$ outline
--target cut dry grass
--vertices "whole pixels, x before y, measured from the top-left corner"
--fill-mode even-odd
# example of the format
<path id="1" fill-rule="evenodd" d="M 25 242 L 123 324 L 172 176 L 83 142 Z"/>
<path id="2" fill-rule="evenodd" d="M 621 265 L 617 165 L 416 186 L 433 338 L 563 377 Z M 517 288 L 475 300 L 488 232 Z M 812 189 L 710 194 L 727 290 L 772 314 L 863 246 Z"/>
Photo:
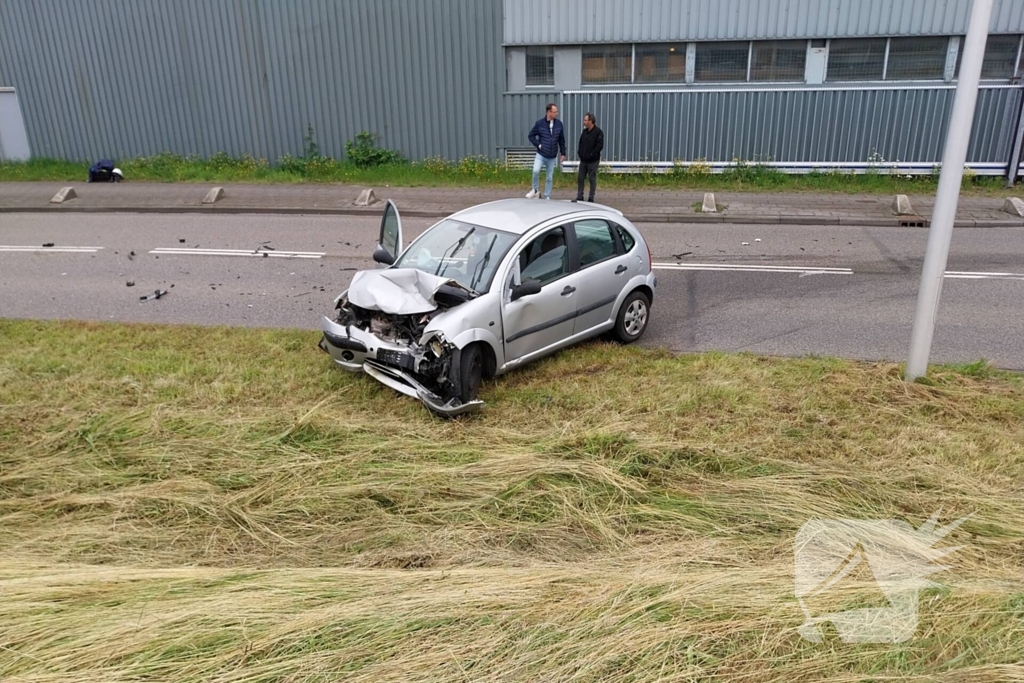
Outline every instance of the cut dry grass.
<path id="1" fill-rule="evenodd" d="M 30 681 L 659 680 L 817 681 L 882 679 L 1024 681 L 1024 379 L 975 365 L 935 372 L 932 385 L 905 385 L 896 366 L 820 359 L 784 360 L 717 354 L 681 356 L 597 343 L 577 348 L 485 385 L 488 410 L 475 418 L 445 423 L 369 379 L 335 370 L 307 332 L 0 321 L 0 679 Z M 964 544 L 937 578 L 948 587 L 925 591 L 916 637 L 898 645 L 811 644 L 796 633 L 804 617 L 793 595 L 793 542 L 798 529 L 811 518 L 896 518 L 918 526 L 941 506 L 943 521 L 977 512 L 946 544 Z M 836 597 L 836 605 L 862 604 L 865 586 L 856 584 Z"/>

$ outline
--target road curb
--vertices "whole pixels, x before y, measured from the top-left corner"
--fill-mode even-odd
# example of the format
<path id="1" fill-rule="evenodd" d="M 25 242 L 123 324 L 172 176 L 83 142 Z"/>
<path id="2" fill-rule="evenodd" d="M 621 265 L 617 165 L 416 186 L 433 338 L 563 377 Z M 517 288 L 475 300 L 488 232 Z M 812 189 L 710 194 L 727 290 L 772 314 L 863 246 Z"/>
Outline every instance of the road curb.
<path id="1" fill-rule="evenodd" d="M 79 205 L 50 205 L 26 207 L 0 206 L 0 213 L 107 213 L 232 215 L 245 214 L 280 215 L 337 215 L 377 217 L 382 213 L 379 207 L 272 207 L 197 205 L 150 207 L 108 206 L 104 207 Z M 818 217 L 803 215 L 767 215 L 705 214 L 692 212 L 634 213 L 627 211 L 623 214 L 633 222 L 644 223 L 730 224 L 745 225 L 774 225 L 778 224 L 812 226 L 885 227 L 903 227 L 920 230 L 922 227 L 907 227 L 899 224 L 907 218 L 885 217 Z M 1008 219 L 1004 220 L 961 220 L 954 223 L 954 228 L 1024 228 L 1024 219 Z M 427 210 L 403 209 L 402 216 L 421 218 L 445 218 L 462 209 Z M 925 218 L 925 227 L 931 223 Z"/>

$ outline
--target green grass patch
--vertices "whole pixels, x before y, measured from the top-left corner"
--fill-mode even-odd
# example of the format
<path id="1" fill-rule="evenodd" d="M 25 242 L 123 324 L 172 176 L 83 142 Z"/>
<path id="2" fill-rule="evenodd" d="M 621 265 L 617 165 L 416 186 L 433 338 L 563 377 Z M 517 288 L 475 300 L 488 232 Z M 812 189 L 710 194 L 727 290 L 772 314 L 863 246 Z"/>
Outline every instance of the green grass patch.
<path id="1" fill-rule="evenodd" d="M 683 356 L 598 342 L 577 347 L 484 384 L 485 412 L 453 422 L 432 418 L 420 405 L 371 380 L 333 368 L 313 332 L 0 320 L 0 679 L 45 681 L 178 680 L 531 680 L 624 681 L 725 679 L 756 682 L 896 678 L 1002 681 L 1024 677 L 1024 545 L 1024 378 L 981 363 L 933 369 L 929 385 L 904 383 L 899 366 L 822 358 L 778 359 L 716 353 Z M 935 578 L 949 588 L 922 593 L 920 624 L 912 641 L 892 646 L 805 642 L 796 631 L 804 617 L 793 595 L 793 542 L 799 527 L 813 518 L 895 518 L 918 526 L 942 506 L 942 522 L 974 511 L 976 515 L 942 545 L 964 545 Z M 857 590 L 835 597 L 837 606 L 863 604 Z"/>
<path id="2" fill-rule="evenodd" d="M 501 162 L 483 157 L 471 157 L 457 161 L 434 158 L 411 163 L 403 162 L 368 166 L 313 154 L 301 157 L 286 156 L 275 163 L 245 155 L 237 158 L 221 153 L 205 158 L 165 153 L 153 156 L 119 160 L 118 164 L 129 181 L 170 182 L 302 183 L 340 183 L 410 187 L 521 187 L 530 183 L 530 170 L 510 169 Z M 795 192 L 861 194 L 935 194 L 938 176 L 907 176 L 879 172 L 856 175 L 827 171 L 798 175 L 781 173 L 762 164 L 741 165 L 715 175 L 705 166 L 677 167 L 666 173 L 645 172 L 628 174 L 602 172 L 600 183 L 605 189 L 645 189 L 756 192 Z M 28 162 L 0 162 L 0 181 L 85 181 L 90 163 L 36 158 Z M 1003 196 L 1006 192 L 1002 179 L 969 175 L 963 180 L 962 192 L 969 196 Z M 554 186 L 562 190 L 576 189 L 576 175 L 557 173 Z"/>

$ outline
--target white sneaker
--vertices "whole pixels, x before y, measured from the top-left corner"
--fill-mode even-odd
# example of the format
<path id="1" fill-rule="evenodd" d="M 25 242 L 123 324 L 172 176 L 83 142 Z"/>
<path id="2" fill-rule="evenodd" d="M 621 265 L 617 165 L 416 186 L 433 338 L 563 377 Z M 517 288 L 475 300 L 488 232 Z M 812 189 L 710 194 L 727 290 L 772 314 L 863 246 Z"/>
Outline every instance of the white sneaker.
<path id="1" fill-rule="evenodd" d="M 537 190 L 532 189 L 526 194 L 526 198 L 531 199 L 537 196 L 538 193 Z"/>

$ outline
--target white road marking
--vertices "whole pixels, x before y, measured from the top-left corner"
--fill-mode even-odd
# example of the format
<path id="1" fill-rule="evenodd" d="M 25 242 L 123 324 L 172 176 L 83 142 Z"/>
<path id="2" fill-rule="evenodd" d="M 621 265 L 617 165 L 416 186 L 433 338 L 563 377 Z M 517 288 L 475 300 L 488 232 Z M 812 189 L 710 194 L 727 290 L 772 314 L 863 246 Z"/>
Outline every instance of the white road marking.
<path id="1" fill-rule="evenodd" d="M 849 268 L 792 266 L 772 265 L 740 264 L 724 264 L 684 263 L 656 263 L 651 264 L 653 269 L 695 271 L 738 272 L 783 273 L 806 275 L 810 274 L 817 275 L 852 275 L 853 271 Z"/>
<path id="2" fill-rule="evenodd" d="M 68 253 L 95 253 L 104 247 L 62 246 L 47 247 L 35 246 L 4 246 L 0 245 L 0 253 L 26 253 L 45 252 Z"/>
<path id="3" fill-rule="evenodd" d="M 158 248 L 151 250 L 149 254 L 163 255 L 214 256 L 271 257 L 276 258 L 319 259 L 324 256 L 326 252 L 307 252 L 272 250 L 207 249 L 189 248 L 175 248 Z"/>
<path id="4" fill-rule="evenodd" d="M 1020 273 L 975 272 L 963 271 L 945 271 L 944 277 L 951 279 L 988 279 L 1017 280 L 1024 281 L 1024 274 Z"/>

